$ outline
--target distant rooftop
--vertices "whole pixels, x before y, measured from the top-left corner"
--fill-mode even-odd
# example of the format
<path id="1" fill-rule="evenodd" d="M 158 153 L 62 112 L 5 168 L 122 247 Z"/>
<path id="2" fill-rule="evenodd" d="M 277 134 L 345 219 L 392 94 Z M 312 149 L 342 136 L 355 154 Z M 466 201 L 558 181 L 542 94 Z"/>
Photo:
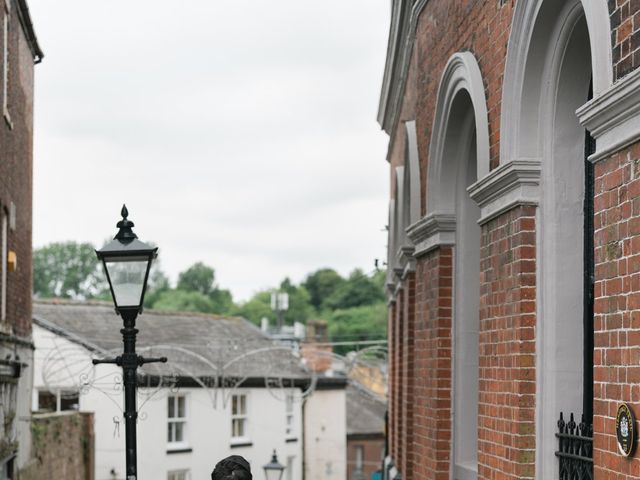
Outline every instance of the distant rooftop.
<path id="1" fill-rule="evenodd" d="M 147 348 L 152 350 L 141 352 L 146 356 L 168 356 L 169 363 L 158 368 L 181 372 L 186 377 L 207 377 L 218 376 L 246 378 L 282 378 L 304 380 L 311 376 L 301 364 L 299 359 L 290 349 L 276 345 L 251 323 L 242 318 L 185 312 L 163 312 L 146 310 L 137 318 L 138 338 L 137 346 L 141 350 Z M 33 316 L 34 324 L 60 335 L 90 350 L 96 358 L 116 356 L 122 350 L 121 319 L 115 312 L 112 304 L 104 302 L 78 302 L 62 300 L 35 300 L 33 304 Z"/>
<path id="2" fill-rule="evenodd" d="M 347 405 L 347 435 L 383 435 L 385 431 L 385 427 L 384 420 L 387 407 L 385 399 L 375 394 L 356 382 L 353 381 L 349 383 L 346 391 Z"/>

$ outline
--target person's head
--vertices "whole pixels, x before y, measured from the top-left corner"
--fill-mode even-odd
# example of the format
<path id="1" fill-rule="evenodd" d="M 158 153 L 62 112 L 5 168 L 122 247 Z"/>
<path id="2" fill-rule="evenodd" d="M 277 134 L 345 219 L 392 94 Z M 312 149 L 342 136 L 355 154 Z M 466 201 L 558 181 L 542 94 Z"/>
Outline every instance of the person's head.
<path id="1" fill-rule="evenodd" d="M 252 480 L 252 476 L 249 463 L 241 456 L 236 455 L 232 455 L 220 461 L 215 467 L 211 475 L 211 480 Z"/>

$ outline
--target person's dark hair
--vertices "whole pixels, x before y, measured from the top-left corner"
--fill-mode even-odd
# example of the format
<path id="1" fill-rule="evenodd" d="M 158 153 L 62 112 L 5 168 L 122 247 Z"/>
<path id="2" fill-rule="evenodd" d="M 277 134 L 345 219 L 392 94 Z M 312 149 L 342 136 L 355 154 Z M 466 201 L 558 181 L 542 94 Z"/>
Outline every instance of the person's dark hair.
<path id="1" fill-rule="evenodd" d="M 211 475 L 211 480 L 252 480 L 252 476 L 249 463 L 242 457 L 237 455 L 232 455 L 220 461 L 215 467 Z"/>

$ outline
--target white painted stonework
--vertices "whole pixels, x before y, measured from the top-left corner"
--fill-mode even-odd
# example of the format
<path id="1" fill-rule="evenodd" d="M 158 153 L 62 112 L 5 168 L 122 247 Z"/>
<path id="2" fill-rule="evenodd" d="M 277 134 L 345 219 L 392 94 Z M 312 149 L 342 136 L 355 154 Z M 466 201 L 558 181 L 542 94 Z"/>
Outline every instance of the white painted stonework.
<path id="1" fill-rule="evenodd" d="M 627 146 L 640 140 L 640 70 L 636 70 L 582 107 L 576 112 L 582 125 L 589 130 L 596 140 L 596 152 L 589 158 L 593 163 L 608 157 Z"/>

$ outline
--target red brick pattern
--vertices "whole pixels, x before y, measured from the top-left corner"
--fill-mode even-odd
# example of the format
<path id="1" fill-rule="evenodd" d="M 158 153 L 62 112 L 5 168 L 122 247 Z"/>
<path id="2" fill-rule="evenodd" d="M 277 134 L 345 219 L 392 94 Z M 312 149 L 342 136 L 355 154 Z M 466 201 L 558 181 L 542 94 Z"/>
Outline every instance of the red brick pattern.
<path id="1" fill-rule="evenodd" d="M 370 479 L 375 471 L 379 470 L 382 464 L 381 460 L 384 449 L 384 438 L 381 434 L 380 436 L 372 435 L 365 438 L 353 436 L 347 438 L 347 478 L 353 478 L 352 475 L 357 466 L 357 448 L 362 448 L 363 458 L 363 463 L 362 472 L 365 479 Z"/>
<path id="2" fill-rule="evenodd" d="M 451 247 L 440 247 L 417 261 L 415 294 L 416 304 L 415 309 L 415 394 L 413 404 L 414 428 L 414 457 L 416 461 L 413 467 L 413 476 L 402 478 L 413 479 L 449 480 L 451 441 L 451 357 L 452 277 L 453 251 Z"/>
<path id="3" fill-rule="evenodd" d="M 396 340 L 395 329 L 396 305 L 395 302 L 390 304 L 389 310 L 388 333 L 389 355 L 389 383 L 388 387 L 389 391 L 388 398 L 388 443 L 389 453 L 393 458 L 397 458 L 395 454 L 396 452 L 396 443 L 398 439 L 395 421 L 395 412 L 397 409 L 397 398 L 396 393 L 398 389 L 397 374 L 396 375 L 397 365 L 395 356 L 395 342 Z"/>
<path id="4" fill-rule="evenodd" d="M 9 232 L 8 249 L 17 252 L 18 270 L 8 274 L 7 285 L 7 319 L 14 333 L 27 338 L 31 333 L 32 251 L 32 166 L 33 150 L 32 146 L 33 128 L 33 60 L 28 54 L 29 50 L 19 21 L 17 8 L 12 8 L 10 16 L 9 57 L 9 87 L 8 100 L 12 129 L 4 119 L 0 108 L 0 215 L 13 202 L 17 208 L 16 229 Z M 3 48 L 0 48 L 0 66 L 2 61 Z"/>
<path id="5" fill-rule="evenodd" d="M 404 94 L 400 121 L 415 120 L 418 134 L 418 146 L 420 161 L 422 198 L 426 198 L 426 177 L 429 143 L 441 73 L 452 55 L 461 51 L 470 51 L 476 56 L 485 82 L 489 123 L 491 166 L 496 167 L 499 163 L 500 110 L 502 93 L 502 80 L 514 1 L 468 1 L 430 0 L 422 12 L 418 24 L 411 65 Z M 404 163 L 404 146 L 402 129 L 396 127 L 390 147 L 391 172 Z M 422 214 L 426 214 L 426 206 L 423 201 Z"/>
<path id="6" fill-rule="evenodd" d="M 404 329 L 404 304 L 403 289 L 397 295 L 396 313 L 395 322 L 394 359 L 396 363 L 396 373 L 397 385 L 395 393 L 396 397 L 396 407 L 393 412 L 395 426 L 397 434 L 397 440 L 395 444 L 395 457 L 396 461 L 402 463 L 404 452 L 404 438 L 403 419 L 404 413 L 403 409 L 404 403 L 403 389 L 404 371 L 404 361 L 405 352 L 403 347 Z"/>
<path id="7" fill-rule="evenodd" d="M 400 460 L 400 470 L 406 478 L 413 478 L 414 452 L 414 423 L 414 417 L 413 413 L 414 403 L 415 363 L 413 352 L 415 344 L 415 274 L 411 272 L 403 282 L 403 317 L 404 331 L 401 339 L 402 343 L 403 359 L 402 397 L 403 401 L 401 410 L 402 414 L 401 430 L 403 434 L 402 439 L 402 456 Z"/>
<path id="8" fill-rule="evenodd" d="M 479 445 L 478 460 L 479 478 L 523 479 L 534 478 L 535 448 L 535 356 L 536 262 L 535 207 L 517 207 L 482 227 L 481 266 L 479 408 Z"/>
<path id="9" fill-rule="evenodd" d="M 610 19 L 612 34 L 614 79 L 618 80 L 640 66 L 640 0 L 609 0 Z"/>
<path id="10" fill-rule="evenodd" d="M 615 435 L 615 416 L 618 405 L 622 402 L 629 402 L 636 415 L 640 414 L 640 142 L 606 160 L 597 163 L 595 167 L 595 250 L 594 361 L 594 462 L 596 479 L 630 480 L 640 477 L 640 460 L 636 457 L 628 461 L 619 455 Z"/>

